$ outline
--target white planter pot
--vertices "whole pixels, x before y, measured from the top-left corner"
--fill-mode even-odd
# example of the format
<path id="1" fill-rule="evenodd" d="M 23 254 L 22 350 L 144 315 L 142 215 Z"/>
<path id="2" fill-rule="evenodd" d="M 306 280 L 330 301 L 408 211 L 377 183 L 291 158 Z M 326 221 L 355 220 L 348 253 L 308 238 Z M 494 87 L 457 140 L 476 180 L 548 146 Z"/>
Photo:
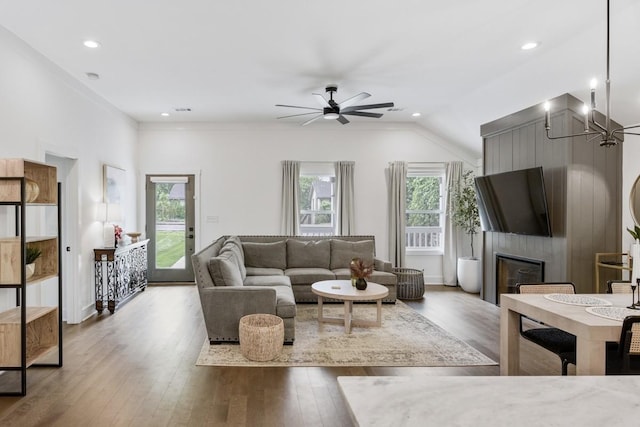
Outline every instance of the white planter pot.
<path id="1" fill-rule="evenodd" d="M 482 282 L 482 265 L 481 260 L 477 258 L 473 259 L 469 257 L 458 258 L 457 265 L 457 275 L 459 284 L 464 291 L 471 293 L 480 293 Z"/>
<path id="2" fill-rule="evenodd" d="M 640 244 L 635 243 L 631 245 L 630 252 L 631 257 L 633 264 L 633 268 L 631 276 L 631 280 L 634 284 L 639 277 L 640 279 Z"/>
<path id="3" fill-rule="evenodd" d="M 29 263 L 31 264 L 26 264 L 26 277 L 27 279 L 33 276 L 35 272 L 35 263 Z"/>

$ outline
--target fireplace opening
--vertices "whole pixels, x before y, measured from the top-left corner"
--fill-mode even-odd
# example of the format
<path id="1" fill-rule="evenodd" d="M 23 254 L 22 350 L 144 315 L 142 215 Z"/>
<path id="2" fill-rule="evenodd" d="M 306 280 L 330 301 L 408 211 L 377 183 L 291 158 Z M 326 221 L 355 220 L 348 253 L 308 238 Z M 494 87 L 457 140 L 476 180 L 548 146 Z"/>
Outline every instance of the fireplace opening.
<path id="1" fill-rule="evenodd" d="M 503 254 L 496 254 L 496 303 L 500 306 L 500 295 L 504 293 L 516 293 L 516 285 L 519 283 L 544 282 L 544 261 L 540 260 L 524 258 Z"/>

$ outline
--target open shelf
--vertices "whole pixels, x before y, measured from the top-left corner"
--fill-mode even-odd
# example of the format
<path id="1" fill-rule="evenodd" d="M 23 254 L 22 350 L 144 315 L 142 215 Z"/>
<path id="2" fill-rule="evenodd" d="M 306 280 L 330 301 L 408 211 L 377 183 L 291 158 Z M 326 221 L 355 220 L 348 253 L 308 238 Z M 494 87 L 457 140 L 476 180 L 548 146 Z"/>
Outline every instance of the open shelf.
<path id="1" fill-rule="evenodd" d="M 42 255 L 35 261 L 35 275 L 28 279 L 28 283 L 45 278 L 58 276 L 58 240 L 56 236 L 43 236 L 39 237 L 26 237 L 26 246 L 41 249 Z M 21 248 L 21 241 L 20 237 L 9 237 L 7 238 L 0 238 L 0 284 L 20 284 L 21 278 L 20 250 Z"/>
<path id="2" fill-rule="evenodd" d="M 58 307 L 26 307 L 27 347 L 27 367 L 58 346 Z M 21 347 L 20 342 L 21 320 L 21 308 L 17 307 L 0 313 L 0 367 L 21 367 Z"/>
<path id="3" fill-rule="evenodd" d="M 18 178 L 25 178 L 32 181 L 38 186 L 39 194 L 33 202 L 34 204 L 57 205 L 57 181 L 56 168 L 45 164 L 23 159 L 0 159 L 0 176 L 6 178 L 17 178 L 17 179 L 0 180 L 0 201 L 5 202 L 13 202 L 17 203 L 21 202 L 21 182 Z"/>

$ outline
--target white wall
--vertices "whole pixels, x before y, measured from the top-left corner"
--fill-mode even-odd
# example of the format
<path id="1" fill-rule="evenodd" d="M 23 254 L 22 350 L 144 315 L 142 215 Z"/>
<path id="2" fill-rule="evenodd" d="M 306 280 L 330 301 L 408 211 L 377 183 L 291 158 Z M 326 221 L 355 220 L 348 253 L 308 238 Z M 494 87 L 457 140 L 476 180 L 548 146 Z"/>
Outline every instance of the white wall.
<path id="1" fill-rule="evenodd" d="M 76 206 L 63 205 L 64 210 L 77 209 L 77 241 L 65 243 L 72 248 L 74 271 L 64 274 L 76 274 L 78 287 L 69 291 L 75 293 L 75 300 L 76 319 L 91 313 L 94 293 L 93 286 L 93 248 L 102 246 L 102 225 L 94 220 L 95 203 L 102 199 L 102 164 L 107 163 L 126 169 L 128 173 L 129 190 L 128 199 L 129 210 L 125 213 L 127 227 L 137 228 L 135 212 L 136 191 L 135 182 L 137 123 L 97 96 L 72 76 L 63 71 L 0 26 L 0 157 L 8 158 L 15 157 L 43 161 L 47 152 L 77 160 L 79 182 Z M 0 293 L 0 308 L 9 306 L 15 301 L 5 293 Z"/>
<path id="2" fill-rule="evenodd" d="M 376 238 L 376 254 L 388 260 L 387 223 L 387 193 L 385 169 L 390 161 L 401 160 L 416 162 L 444 162 L 458 159 L 467 162 L 467 167 L 475 167 L 477 159 L 428 134 L 423 128 L 412 124 L 353 123 L 343 126 L 333 122 L 312 124 L 306 127 L 275 124 L 231 124 L 195 123 L 187 124 L 141 123 L 139 133 L 141 175 L 157 173 L 182 173 L 200 171 L 200 218 L 214 216 L 220 218 L 218 223 L 201 222 L 196 234 L 196 246 L 201 247 L 223 234 L 279 234 L 281 209 L 281 160 L 320 161 L 355 160 L 355 176 L 356 234 L 373 234 Z M 413 267 L 425 269 L 425 276 L 442 277 L 441 256 L 409 260 Z M 145 206 L 141 196 L 139 204 Z"/>
<path id="3" fill-rule="evenodd" d="M 625 140 L 623 143 L 623 161 L 622 168 L 623 172 L 622 195 L 622 223 L 623 227 L 622 234 L 622 245 L 621 252 L 628 252 L 630 246 L 633 242 L 633 238 L 626 230 L 626 228 L 633 228 L 634 222 L 631 215 L 629 205 L 629 197 L 633 184 L 640 174 L 640 136 L 632 135 L 625 135 Z"/>

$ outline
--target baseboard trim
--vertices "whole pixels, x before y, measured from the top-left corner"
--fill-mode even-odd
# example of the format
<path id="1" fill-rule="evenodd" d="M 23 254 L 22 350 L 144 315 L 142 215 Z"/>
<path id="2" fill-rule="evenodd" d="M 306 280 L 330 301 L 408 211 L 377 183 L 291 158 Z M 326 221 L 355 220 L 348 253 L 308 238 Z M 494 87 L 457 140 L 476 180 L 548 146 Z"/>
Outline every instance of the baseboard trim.
<path id="1" fill-rule="evenodd" d="M 83 308 L 82 311 L 81 316 L 82 322 L 93 316 L 93 315 L 97 313 L 96 309 L 95 308 L 95 303 L 91 303 Z"/>
<path id="2" fill-rule="evenodd" d="M 195 282 L 150 282 L 149 281 L 148 286 L 195 286 Z"/>

